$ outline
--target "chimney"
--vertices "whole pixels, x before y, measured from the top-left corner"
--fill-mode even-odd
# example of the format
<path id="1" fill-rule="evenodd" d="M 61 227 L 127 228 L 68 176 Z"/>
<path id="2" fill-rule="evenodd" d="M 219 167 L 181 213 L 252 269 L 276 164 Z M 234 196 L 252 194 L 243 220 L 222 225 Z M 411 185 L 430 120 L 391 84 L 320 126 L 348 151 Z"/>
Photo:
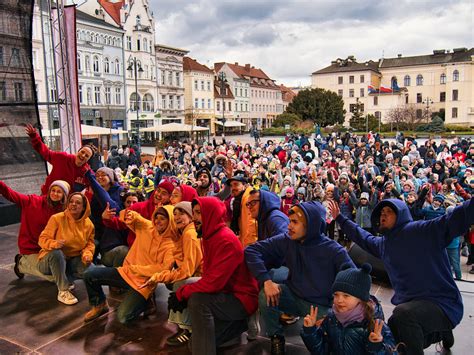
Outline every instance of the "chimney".
<path id="1" fill-rule="evenodd" d="M 245 67 L 246 71 L 250 71 L 250 64 L 245 64 Z"/>
<path id="2" fill-rule="evenodd" d="M 240 64 L 237 62 L 235 62 L 234 65 L 238 66 Z"/>
<path id="3" fill-rule="evenodd" d="M 397 57 L 400 58 L 402 57 L 402 54 L 398 54 Z"/>

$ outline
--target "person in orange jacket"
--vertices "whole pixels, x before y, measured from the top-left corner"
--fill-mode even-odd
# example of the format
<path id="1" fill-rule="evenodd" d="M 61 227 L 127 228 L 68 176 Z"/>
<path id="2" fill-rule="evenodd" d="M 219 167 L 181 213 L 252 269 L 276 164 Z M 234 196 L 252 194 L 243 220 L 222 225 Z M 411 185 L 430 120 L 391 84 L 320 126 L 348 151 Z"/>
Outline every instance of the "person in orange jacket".
<path id="1" fill-rule="evenodd" d="M 241 243 L 244 248 L 248 245 L 255 243 L 257 240 L 257 222 L 251 215 L 247 203 L 250 193 L 254 189 L 250 186 L 247 186 L 247 179 L 242 175 L 237 175 L 225 181 L 230 188 L 233 199 L 231 203 L 232 217 L 230 221 L 230 229 L 238 236 Z"/>
<path id="2" fill-rule="evenodd" d="M 142 287 L 155 287 L 157 283 L 163 283 L 171 286 L 174 292 L 182 285 L 195 282 L 201 274 L 202 258 L 202 252 L 200 240 L 198 239 L 192 216 L 192 207 L 191 202 L 183 201 L 176 204 L 174 210 L 174 217 L 178 231 L 177 237 L 173 241 L 174 245 L 173 254 L 175 266 L 172 270 L 165 270 L 154 274 Z M 177 324 L 179 329 L 177 333 L 171 337 L 167 339 L 167 344 L 171 346 L 177 346 L 182 345 L 188 342 L 191 336 L 191 322 L 189 314 L 186 309 L 181 312 L 170 311 L 168 322 Z"/>
<path id="3" fill-rule="evenodd" d="M 120 213 L 120 218 L 136 235 L 136 239 L 129 251 L 121 267 L 93 267 L 85 273 L 84 278 L 91 308 L 84 317 L 85 322 L 92 321 L 108 311 L 108 306 L 105 295 L 102 289 L 102 285 L 108 285 L 128 290 L 117 312 L 118 320 L 123 324 L 131 322 L 147 309 L 147 301 L 153 294 L 155 288 L 140 287 L 155 273 L 171 269 L 174 263 L 173 252 L 173 239 L 176 239 L 176 227 L 173 215 L 173 206 L 168 205 L 163 207 L 159 207 L 153 212 L 151 221 L 144 218 L 137 212 L 123 209 Z"/>
<path id="4" fill-rule="evenodd" d="M 94 227 L 89 218 L 90 214 L 90 206 L 86 197 L 80 193 L 71 193 L 68 198 L 66 210 L 51 216 L 45 228 L 42 232 L 39 237 L 38 243 L 41 248 L 38 257 L 38 268 L 44 275 L 52 275 L 55 282 L 59 290 L 57 300 L 67 305 L 77 304 L 78 300 L 71 292 L 75 285 L 68 280 L 71 278 L 81 278 L 86 270 L 90 265 L 92 261 L 95 249 L 94 240 Z"/>

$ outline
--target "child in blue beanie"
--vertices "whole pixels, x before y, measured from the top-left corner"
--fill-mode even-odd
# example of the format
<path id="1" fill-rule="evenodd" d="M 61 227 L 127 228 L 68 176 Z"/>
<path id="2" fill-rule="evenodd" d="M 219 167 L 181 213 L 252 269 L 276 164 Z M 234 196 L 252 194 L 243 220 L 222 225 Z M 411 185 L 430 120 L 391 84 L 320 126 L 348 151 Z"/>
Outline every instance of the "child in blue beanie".
<path id="1" fill-rule="evenodd" d="M 370 274 L 371 264 L 364 264 L 361 269 L 350 268 L 350 265 L 344 265 L 336 277 L 332 289 L 334 297 L 333 305 L 324 319 L 316 321 L 317 308 L 311 307 L 310 313 L 304 319 L 304 326 L 301 332 L 302 339 L 311 354 L 349 354 L 353 355 L 364 354 L 394 354 L 395 342 L 390 330 L 384 323 L 384 318 L 381 306 L 376 298 L 370 295 L 371 279 Z"/>

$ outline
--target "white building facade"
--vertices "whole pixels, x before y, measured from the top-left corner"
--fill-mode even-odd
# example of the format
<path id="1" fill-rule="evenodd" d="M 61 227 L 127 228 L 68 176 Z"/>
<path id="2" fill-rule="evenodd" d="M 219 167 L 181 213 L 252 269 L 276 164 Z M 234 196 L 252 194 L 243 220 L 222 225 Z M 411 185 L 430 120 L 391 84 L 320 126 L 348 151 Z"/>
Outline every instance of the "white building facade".
<path id="1" fill-rule="evenodd" d="M 184 123 L 185 105 L 184 86 L 183 58 L 189 51 L 158 44 L 156 44 L 155 49 L 157 68 L 157 89 L 158 107 L 160 115 L 159 122 L 161 124 L 172 123 L 170 122 Z"/>

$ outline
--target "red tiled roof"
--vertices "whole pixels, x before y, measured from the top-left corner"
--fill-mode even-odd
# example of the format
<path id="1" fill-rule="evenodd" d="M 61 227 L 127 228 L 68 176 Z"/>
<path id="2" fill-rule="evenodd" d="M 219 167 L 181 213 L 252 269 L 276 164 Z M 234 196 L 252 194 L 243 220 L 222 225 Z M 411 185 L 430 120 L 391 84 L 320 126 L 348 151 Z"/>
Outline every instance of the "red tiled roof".
<path id="1" fill-rule="evenodd" d="M 253 67 L 249 63 L 244 66 L 240 65 L 237 63 L 232 64 L 230 63 L 220 62 L 222 63 L 215 63 L 214 66 L 216 73 L 222 68 L 224 64 L 227 64 L 232 71 L 241 78 L 248 79 L 258 78 L 259 79 L 271 80 L 261 69 Z"/>
<path id="2" fill-rule="evenodd" d="M 292 102 L 292 101 L 297 95 L 297 94 L 287 87 L 282 84 L 280 85 L 280 89 L 282 93 L 282 97 L 283 101 L 288 102 Z"/>
<path id="3" fill-rule="evenodd" d="M 234 96 L 230 87 L 229 83 L 226 82 L 225 84 L 226 92 L 228 94 L 222 95 L 220 93 L 221 85 L 221 81 L 219 78 L 215 77 L 214 82 L 214 97 L 216 98 L 220 98 L 224 97 L 226 99 L 234 99 Z"/>
<path id="4" fill-rule="evenodd" d="M 213 71 L 206 66 L 199 63 L 196 60 L 189 57 L 183 57 L 183 70 L 186 71 L 199 71 L 207 73 L 213 73 Z"/>
<path id="5" fill-rule="evenodd" d="M 107 0 L 98 0 L 99 3 L 104 9 L 120 27 L 121 23 L 120 16 L 120 9 L 122 8 L 123 2 L 124 1 L 120 1 L 113 3 L 112 3 Z"/>

